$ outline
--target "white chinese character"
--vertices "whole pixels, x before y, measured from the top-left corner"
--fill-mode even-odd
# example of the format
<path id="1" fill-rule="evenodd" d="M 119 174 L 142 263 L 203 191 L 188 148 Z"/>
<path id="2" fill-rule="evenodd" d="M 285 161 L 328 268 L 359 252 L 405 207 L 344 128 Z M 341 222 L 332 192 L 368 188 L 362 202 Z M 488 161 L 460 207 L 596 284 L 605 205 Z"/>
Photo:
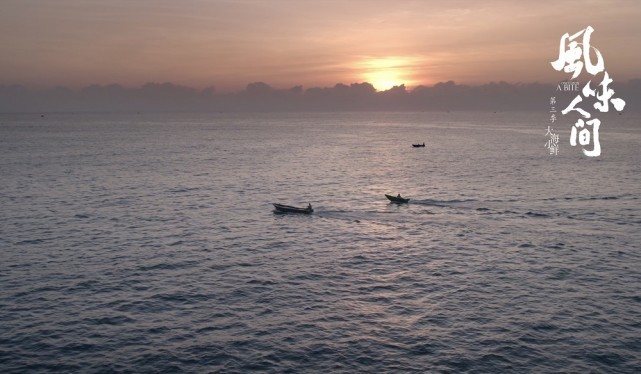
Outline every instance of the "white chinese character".
<path id="1" fill-rule="evenodd" d="M 601 101 L 594 104 L 594 107 L 602 112 L 608 112 L 609 108 L 608 101 L 612 102 L 613 105 L 617 111 L 622 111 L 626 104 L 624 100 L 617 98 L 611 99 L 615 92 L 612 89 L 608 88 L 609 83 L 613 82 L 606 70 L 603 80 L 600 85 L 602 88 L 602 95 L 596 95 L 597 99 Z"/>
<path id="2" fill-rule="evenodd" d="M 567 32 L 561 37 L 559 48 L 559 56 L 557 60 L 551 63 L 552 67 L 558 71 L 564 70 L 567 73 L 573 72 L 572 80 L 576 78 L 580 75 L 584 65 L 589 74 L 595 75 L 604 70 L 604 60 L 599 50 L 590 46 L 590 40 L 591 34 L 594 30 L 590 25 L 587 28 L 578 32 L 571 36 Z M 595 65 L 592 63 L 590 55 L 590 48 L 594 49 L 597 57 L 597 64 Z M 583 33 L 583 43 L 579 43 L 573 39 L 578 38 Z M 580 61 L 581 56 L 583 56 L 583 61 Z M 565 44 L 569 41 L 569 45 Z M 581 44 L 583 48 L 579 47 Z"/>
<path id="3" fill-rule="evenodd" d="M 584 128 L 584 125 L 593 126 L 593 140 L 594 146 L 592 151 L 588 151 L 583 147 L 583 152 L 586 156 L 591 157 L 599 156 L 601 153 L 601 149 L 599 139 L 599 134 L 600 120 L 595 118 L 595 119 L 585 122 L 581 119 L 577 120 L 577 122 L 572 128 L 571 134 L 570 141 L 571 146 L 576 146 L 578 136 L 579 144 L 583 146 L 589 145 L 591 140 L 590 131 L 586 128 Z M 579 131 L 578 130 L 579 128 L 583 128 Z"/>
<path id="4" fill-rule="evenodd" d="M 580 108 L 575 108 L 576 104 L 582 102 L 582 97 L 578 94 L 574 99 L 561 113 L 564 115 L 573 110 L 578 112 L 585 118 L 590 118 L 591 114 L 588 112 Z"/>

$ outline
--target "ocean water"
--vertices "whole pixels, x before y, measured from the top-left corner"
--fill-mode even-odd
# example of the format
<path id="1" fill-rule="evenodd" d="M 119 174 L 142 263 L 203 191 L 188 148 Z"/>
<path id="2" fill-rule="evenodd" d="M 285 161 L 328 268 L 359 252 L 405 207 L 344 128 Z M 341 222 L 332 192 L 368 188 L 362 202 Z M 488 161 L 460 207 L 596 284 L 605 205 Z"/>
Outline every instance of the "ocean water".
<path id="1" fill-rule="evenodd" d="M 641 117 L 630 114 L 605 118 L 600 130 L 603 155 L 590 159 L 568 144 L 571 123 L 557 122 L 553 127 L 560 136 L 560 155 L 549 155 L 545 147 L 548 116 L 544 113 L 353 113 L 113 115 L 101 114 L 0 115 L 0 371 L 4 373 L 41 372 L 528 372 L 637 372 L 641 371 Z M 315 207 L 314 215 L 274 214 L 272 202 Z M 385 193 L 410 197 L 409 205 L 388 204 Z M 414 149 L 410 143 L 424 141 L 427 147 Z"/>

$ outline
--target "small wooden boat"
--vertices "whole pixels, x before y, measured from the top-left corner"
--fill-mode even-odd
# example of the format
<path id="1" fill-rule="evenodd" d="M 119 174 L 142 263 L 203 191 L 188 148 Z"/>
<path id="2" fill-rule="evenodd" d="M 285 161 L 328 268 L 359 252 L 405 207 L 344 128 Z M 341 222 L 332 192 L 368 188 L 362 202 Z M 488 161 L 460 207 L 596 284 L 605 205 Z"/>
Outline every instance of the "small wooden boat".
<path id="1" fill-rule="evenodd" d="M 421 144 L 412 144 L 412 146 L 416 148 L 419 147 L 425 147 L 425 143 L 424 142 Z"/>
<path id="2" fill-rule="evenodd" d="M 410 199 L 408 198 L 403 198 L 399 196 L 394 196 L 385 194 L 385 195 L 391 202 L 396 203 L 408 203 Z"/>
<path id="3" fill-rule="evenodd" d="M 305 208 L 300 208 L 282 204 L 274 203 L 273 203 L 276 212 L 287 213 L 295 213 L 310 214 L 314 211 L 310 204 Z"/>

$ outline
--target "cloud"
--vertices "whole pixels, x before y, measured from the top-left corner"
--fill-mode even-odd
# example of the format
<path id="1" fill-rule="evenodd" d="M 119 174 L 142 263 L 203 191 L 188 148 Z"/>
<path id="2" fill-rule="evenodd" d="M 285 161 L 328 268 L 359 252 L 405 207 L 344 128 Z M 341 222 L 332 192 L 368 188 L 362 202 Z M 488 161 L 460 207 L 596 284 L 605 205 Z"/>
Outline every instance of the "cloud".
<path id="1" fill-rule="evenodd" d="M 384 91 L 376 91 L 372 84 L 366 82 L 347 84 L 339 83 L 331 87 L 314 87 L 306 89 L 300 86 L 284 89 L 277 89 L 264 82 L 252 82 L 241 91 L 232 93 L 218 93 L 213 86 L 202 90 L 170 83 L 148 83 L 138 88 L 127 88 L 116 84 L 108 85 L 93 85 L 77 90 L 61 87 L 43 90 L 32 90 L 18 85 L 0 86 L 0 112 L 207 112 L 265 112 L 288 111 L 451 111 L 455 110 L 514 111 L 518 110 L 547 112 L 549 108 L 549 97 L 562 94 L 555 91 L 556 85 L 539 83 L 519 84 L 496 82 L 479 85 L 463 85 L 448 81 L 429 86 L 419 86 L 409 90 L 403 84 Z M 638 111 L 636 104 L 641 98 L 641 79 L 634 79 L 627 82 L 615 82 L 612 86 L 616 93 L 615 97 L 623 98 L 627 102 L 626 111 Z"/>

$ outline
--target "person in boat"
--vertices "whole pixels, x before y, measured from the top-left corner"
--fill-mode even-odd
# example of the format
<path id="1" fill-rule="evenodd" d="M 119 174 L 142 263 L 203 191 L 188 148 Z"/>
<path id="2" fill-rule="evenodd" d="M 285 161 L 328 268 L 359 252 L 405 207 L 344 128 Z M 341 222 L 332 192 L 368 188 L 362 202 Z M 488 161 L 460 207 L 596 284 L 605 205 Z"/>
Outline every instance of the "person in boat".
<path id="1" fill-rule="evenodd" d="M 308 203 L 308 207 L 307 208 L 308 210 L 312 210 L 312 206 L 311 203 Z"/>
<path id="2" fill-rule="evenodd" d="M 401 199 L 399 198 L 401 198 L 400 192 L 397 196 L 397 198 Z"/>

